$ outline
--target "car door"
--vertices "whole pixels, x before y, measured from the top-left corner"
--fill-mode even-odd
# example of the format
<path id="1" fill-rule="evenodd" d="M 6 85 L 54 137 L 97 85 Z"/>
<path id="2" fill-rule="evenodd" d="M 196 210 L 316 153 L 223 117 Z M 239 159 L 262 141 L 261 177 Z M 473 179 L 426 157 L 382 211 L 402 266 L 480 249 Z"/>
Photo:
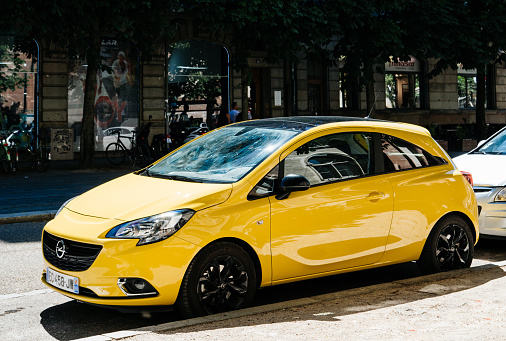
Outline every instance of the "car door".
<path id="1" fill-rule="evenodd" d="M 290 152 L 280 164 L 280 179 L 283 175 L 298 174 L 307 178 L 312 186 L 305 191 L 291 193 L 288 198 L 280 200 L 273 196 L 269 197 L 271 202 L 271 242 L 273 281 L 281 281 L 296 277 L 310 275 L 369 264 L 379 261 L 384 251 L 392 219 L 393 205 L 392 187 L 386 175 L 375 175 L 374 145 L 372 133 L 352 132 L 348 133 L 327 134 L 311 140 Z"/>

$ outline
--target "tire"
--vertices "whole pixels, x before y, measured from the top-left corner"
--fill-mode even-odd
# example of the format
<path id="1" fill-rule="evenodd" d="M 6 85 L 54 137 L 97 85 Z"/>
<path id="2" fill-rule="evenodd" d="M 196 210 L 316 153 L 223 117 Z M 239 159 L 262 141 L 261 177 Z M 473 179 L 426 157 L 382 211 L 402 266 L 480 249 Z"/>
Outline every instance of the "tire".
<path id="1" fill-rule="evenodd" d="M 50 160 L 49 157 L 49 151 L 47 147 L 45 145 L 41 145 L 38 150 L 37 152 L 37 156 L 36 167 L 38 171 L 45 172 L 49 168 L 49 164 Z"/>
<path id="2" fill-rule="evenodd" d="M 18 150 L 18 157 L 17 168 L 22 170 L 26 170 L 32 168 L 34 168 L 34 155 L 32 151 L 26 148 L 22 148 Z"/>
<path id="3" fill-rule="evenodd" d="M 134 156 L 134 164 L 135 164 L 141 167 L 145 167 L 151 163 L 151 154 L 148 146 L 144 144 L 138 144 L 136 148 Z"/>
<path id="4" fill-rule="evenodd" d="M 123 146 L 117 143 L 111 143 L 107 146 L 106 151 L 106 157 L 109 162 L 114 165 L 118 165 L 122 164 L 125 160 L 126 154 L 126 152 Z"/>
<path id="5" fill-rule="evenodd" d="M 428 237 L 417 264 L 423 274 L 428 274 L 465 268 L 469 268 L 472 262 L 474 254 L 474 240 L 468 223 L 464 219 L 453 215 L 445 217 L 438 222 L 433 229 Z"/>
<path id="6" fill-rule="evenodd" d="M 187 318 L 208 315 L 246 307 L 251 304 L 256 292 L 256 275 L 255 268 L 249 256 L 240 246 L 227 242 L 219 242 L 204 249 L 192 260 L 184 276 L 176 305 L 177 309 Z"/>

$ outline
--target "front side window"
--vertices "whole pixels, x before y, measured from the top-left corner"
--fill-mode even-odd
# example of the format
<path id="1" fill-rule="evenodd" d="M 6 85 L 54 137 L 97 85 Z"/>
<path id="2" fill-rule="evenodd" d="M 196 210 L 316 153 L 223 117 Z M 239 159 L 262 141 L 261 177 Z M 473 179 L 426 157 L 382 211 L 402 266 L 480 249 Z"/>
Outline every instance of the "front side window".
<path id="1" fill-rule="evenodd" d="M 340 180 L 345 180 L 373 174 L 372 134 L 368 133 L 339 133 L 318 138 L 307 143 L 297 149 L 287 156 L 284 161 L 284 175 L 293 174 L 301 175 L 307 178 L 312 186 L 323 184 Z"/>
<path id="2" fill-rule="evenodd" d="M 433 156 L 421 148 L 413 144 L 396 137 L 382 134 L 381 144 L 385 163 L 385 171 L 388 172 L 398 171 L 435 165 L 441 164 L 443 163 L 442 159 Z"/>
<path id="3" fill-rule="evenodd" d="M 229 183 L 233 183 L 241 179 L 274 152 L 300 132 L 287 130 L 252 127 L 230 126 L 207 134 L 183 147 L 149 168 L 143 175 L 187 181 Z"/>

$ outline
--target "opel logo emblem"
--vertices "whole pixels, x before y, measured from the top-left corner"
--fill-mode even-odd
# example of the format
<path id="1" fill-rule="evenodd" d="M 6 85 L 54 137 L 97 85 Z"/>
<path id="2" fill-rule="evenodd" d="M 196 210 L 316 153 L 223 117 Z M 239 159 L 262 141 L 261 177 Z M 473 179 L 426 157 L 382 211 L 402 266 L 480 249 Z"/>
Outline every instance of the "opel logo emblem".
<path id="1" fill-rule="evenodd" d="M 63 241 L 64 240 L 59 240 L 56 246 L 56 253 L 57 257 L 61 259 L 62 258 L 64 257 L 66 250 L 65 245 Z"/>

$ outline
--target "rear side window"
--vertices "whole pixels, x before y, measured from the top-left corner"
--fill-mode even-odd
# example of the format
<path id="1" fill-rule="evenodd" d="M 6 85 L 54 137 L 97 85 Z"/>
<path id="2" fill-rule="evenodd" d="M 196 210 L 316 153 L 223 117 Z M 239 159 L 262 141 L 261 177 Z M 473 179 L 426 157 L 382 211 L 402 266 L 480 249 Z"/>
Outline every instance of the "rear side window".
<path id="1" fill-rule="evenodd" d="M 433 156 L 421 148 L 411 143 L 396 137 L 382 134 L 381 140 L 382 150 L 385 166 L 385 172 L 391 172 L 405 170 L 424 167 L 443 164 L 446 163 L 443 159 Z"/>
<path id="2" fill-rule="evenodd" d="M 368 133 L 338 133 L 324 136 L 313 140 L 305 144 L 287 156 L 284 161 L 284 175 L 293 174 L 301 175 L 307 178 L 312 186 L 319 185 L 336 181 L 351 179 L 373 174 L 373 172 L 372 134 Z"/>

